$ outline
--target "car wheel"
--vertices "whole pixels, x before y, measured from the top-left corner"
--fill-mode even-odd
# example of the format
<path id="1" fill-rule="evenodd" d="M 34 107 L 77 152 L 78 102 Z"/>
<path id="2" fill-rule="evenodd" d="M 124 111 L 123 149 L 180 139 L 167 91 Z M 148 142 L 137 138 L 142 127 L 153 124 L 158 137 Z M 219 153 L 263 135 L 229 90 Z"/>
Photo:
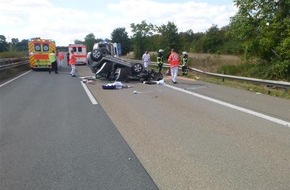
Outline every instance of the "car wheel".
<path id="1" fill-rule="evenodd" d="M 91 54 L 91 59 L 96 62 L 98 62 L 102 59 L 103 55 L 100 49 L 94 49 L 94 51 L 93 49 L 91 53 L 90 56 Z"/>
<path id="2" fill-rule="evenodd" d="M 108 55 L 112 55 L 111 54 L 107 49 L 103 48 L 100 49 L 102 53 L 103 58 L 104 57 Z"/>
<path id="3" fill-rule="evenodd" d="M 137 75 L 141 73 L 143 69 L 143 65 L 140 63 L 137 63 L 133 64 L 133 65 L 131 69 L 133 70 L 131 70 L 133 75 Z"/>

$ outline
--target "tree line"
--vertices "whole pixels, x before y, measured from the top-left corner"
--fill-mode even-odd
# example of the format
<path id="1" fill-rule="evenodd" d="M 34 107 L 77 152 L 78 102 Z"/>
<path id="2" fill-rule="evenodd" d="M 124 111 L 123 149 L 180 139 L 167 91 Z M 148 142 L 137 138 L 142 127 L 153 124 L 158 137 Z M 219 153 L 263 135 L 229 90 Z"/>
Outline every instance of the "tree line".
<path id="1" fill-rule="evenodd" d="M 255 59 L 259 64 L 263 64 L 269 68 L 271 73 L 282 78 L 289 77 L 290 73 L 290 0 L 273 0 L 269 1 L 263 0 L 233 0 L 239 11 L 231 19 L 229 25 L 220 28 L 216 25 L 212 25 L 207 31 L 194 33 L 191 29 L 185 32 L 178 32 L 178 28 L 174 22 L 168 22 L 160 26 L 158 26 L 148 23 L 144 20 L 140 23 L 131 23 L 131 31 L 133 35 L 129 37 L 126 29 L 121 27 L 113 30 L 111 34 L 111 39 L 99 39 L 95 37 L 93 33 L 88 34 L 83 40 L 75 40 L 75 43 L 82 43 L 88 46 L 88 51 L 91 51 L 94 43 L 105 40 L 108 41 L 121 43 L 123 55 L 133 51 L 136 59 L 140 59 L 145 50 L 157 52 L 159 48 L 165 50 L 167 57 L 172 47 L 178 52 L 186 51 L 200 53 L 225 54 L 239 55 L 248 60 Z M 16 38 L 12 38 L 11 45 L 19 50 L 23 50 L 27 49 L 27 40 L 20 41 Z M 5 36 L 0 35 L 0 51 L 6 51 L 10 44 L 5 41 Z"/>
<path id="2" fill-rule="evenodd" d="M 124 55 L 132 51 L 134 52 L 135 58 L 140 58 L 145 50 L 152 51 L 157 51 L 162 48 L 166 52 L 170 52 L 171 47 L 179 51 L 184 51 L 202 53 L 234 54 L 239 56 L 242 52 L 241 42 L 227 36 L 226 34 L 229 29 L 228 25 L 219 29 L 217 25 L 214 25 L 205 32 L 194 33 L 191 29 L 185 32 L 178 32 L 178 28 L 172 21 L 160 26 L 156 26 L 143 20 L 140 24 L 131 23 L 131 27 L 133 36 L 129 37 L 128 33 L 125 28 L 117 28 L 112 31 L 111 35 L 111 39 L 106 39 L 96 38 L 93 33 L 88 34 L 83 40 L 74 40 L 75 44 L 81 43 L 86 45 L 89 51 L 91 51 L 95 43 L 102 41 L 114 42 L 121 43 L 122 53 Z M 11 42 L 8 43 L 4 35 L 0 35 L 0 52 L 7 51 L 12 47 L 20 51 L 25 51 L 29 48 L 27 46 L 28 40 L 24 39 L 20 41 L 16 38 L 12 38 Z"/>

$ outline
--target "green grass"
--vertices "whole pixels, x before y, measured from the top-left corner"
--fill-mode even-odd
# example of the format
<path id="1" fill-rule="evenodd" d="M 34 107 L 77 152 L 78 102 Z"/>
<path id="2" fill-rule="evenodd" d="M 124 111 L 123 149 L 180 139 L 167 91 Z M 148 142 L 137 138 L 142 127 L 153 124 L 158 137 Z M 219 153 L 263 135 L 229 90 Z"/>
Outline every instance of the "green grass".
<path id="1" fill-rule="evenodd" d="M 248 82 L 230 79 L 221 80 L 223 79 L 221 78 L 209 76 L 203 74 L 199 74 L 191 72 L 188 76 L 188 78 L 193 78 L 194 80 L 197 76 L 199 80 L 215 84 L 227 86 L 235 88 L 247 90 L 252 92 L 259 93 L 263 94 L 277 97 L 281 98 L 290 99 L 290 89 L 287 90 L 282 88 L 270 88 L 265 85 L 256 84 Z"/>
<path id="2" fill-rule="evenodd" d="M 22 52 L 12 51 L 8 51 L 6 52 L 1 52 L 0 54 L 0 58 L 21 58 L 29 56 L 27 54 L 27 52 Z"/>

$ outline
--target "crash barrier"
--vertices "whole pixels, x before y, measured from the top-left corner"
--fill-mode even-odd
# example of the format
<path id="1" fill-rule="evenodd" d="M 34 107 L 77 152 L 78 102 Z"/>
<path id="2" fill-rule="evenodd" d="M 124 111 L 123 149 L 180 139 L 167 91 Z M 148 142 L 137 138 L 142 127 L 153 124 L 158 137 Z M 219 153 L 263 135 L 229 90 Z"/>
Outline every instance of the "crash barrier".
<path id="1" fill-rule="evenodd" d="M 288 95 L 290 87 L 290 82 L 281 81 L 265 80 L 253 78 L 243 77 L 236 76 L 230 75 L 220 74 L 203 71 L 195 68 L 188 68 L 189 71 L 193 71 L 198 73 L 216 77 L 222 78 L 223 82 L 226 78 L 228 79 L 232 79 L 236 80 L 245 81 L 253 83 L 265 85 L 269 88 L 283 88 Z M 151 62 L 151 65 L 155 66 L 159 66 L 157 62 Z M 163 67 L 168 68 L 169 68 L 169 64 L 165 63 L 164 62 Z M 140 63 L 144 63 L 143 62 L 139 60 L 139 64 Z M 137 60 L 133 60 L 137 62 L 138 62 Z"/>
<path id="2" fill-rule="evenodd" d="M 203 74 L 211 76 L 218 77 L 222 78 L 223 82 L 226 78 L 231 79 L 245 81 L 253 83 L 256 83 L 265 85 L 269 88 L 280 88 L 285 89 L 285 91 L 287 94 L 290 88 L 290 82 L 281 81 L 265 80 L 253 78 L 243 77 L 236 76 L 230 75 L 220 74 L 208 72 L 203 71 L 198 69 L 192 68 L 188 68 L 189 70 Z"/>
<path id="3" fill-rule="evenodd" d="M 26 58 L 27 59 L 11 58 L 3 58 L 5 59 L 0 59 L 0 71 L 3 70 L 4 70 L 16 67 L 23 65 L 27 65 L 28 63 L 28 59 Z"/>

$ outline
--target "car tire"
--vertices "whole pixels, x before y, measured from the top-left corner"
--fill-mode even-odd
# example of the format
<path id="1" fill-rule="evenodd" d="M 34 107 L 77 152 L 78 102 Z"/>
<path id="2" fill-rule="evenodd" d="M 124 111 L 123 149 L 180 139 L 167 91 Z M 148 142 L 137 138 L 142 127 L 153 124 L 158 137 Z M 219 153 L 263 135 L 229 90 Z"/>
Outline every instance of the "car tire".
<path id="1" fill-rule="evenodd" d="M 137 75 L 141 73 L 143 70 L 143 65 L 140 63 L 136 63 L 132 65 L 134 66 L 131 67 L 131 71 L 133 75 Z"/>
<path id="2" fill-rule="evenodd" d="M 96 62 L 98 62 L 102 59 L 103 55 L 101 50 L 99 49 L 96 49 L 92 50 L 92 51 L 90 55 L 92 60 Z"/>
<path id="3" fill-rule="evenodd" d="M 107 49 L 103 48 L 100 49 L 102 53 L 103 58 L 104 57 L 108 55 L 112 55 L 111 54 Z"/>

